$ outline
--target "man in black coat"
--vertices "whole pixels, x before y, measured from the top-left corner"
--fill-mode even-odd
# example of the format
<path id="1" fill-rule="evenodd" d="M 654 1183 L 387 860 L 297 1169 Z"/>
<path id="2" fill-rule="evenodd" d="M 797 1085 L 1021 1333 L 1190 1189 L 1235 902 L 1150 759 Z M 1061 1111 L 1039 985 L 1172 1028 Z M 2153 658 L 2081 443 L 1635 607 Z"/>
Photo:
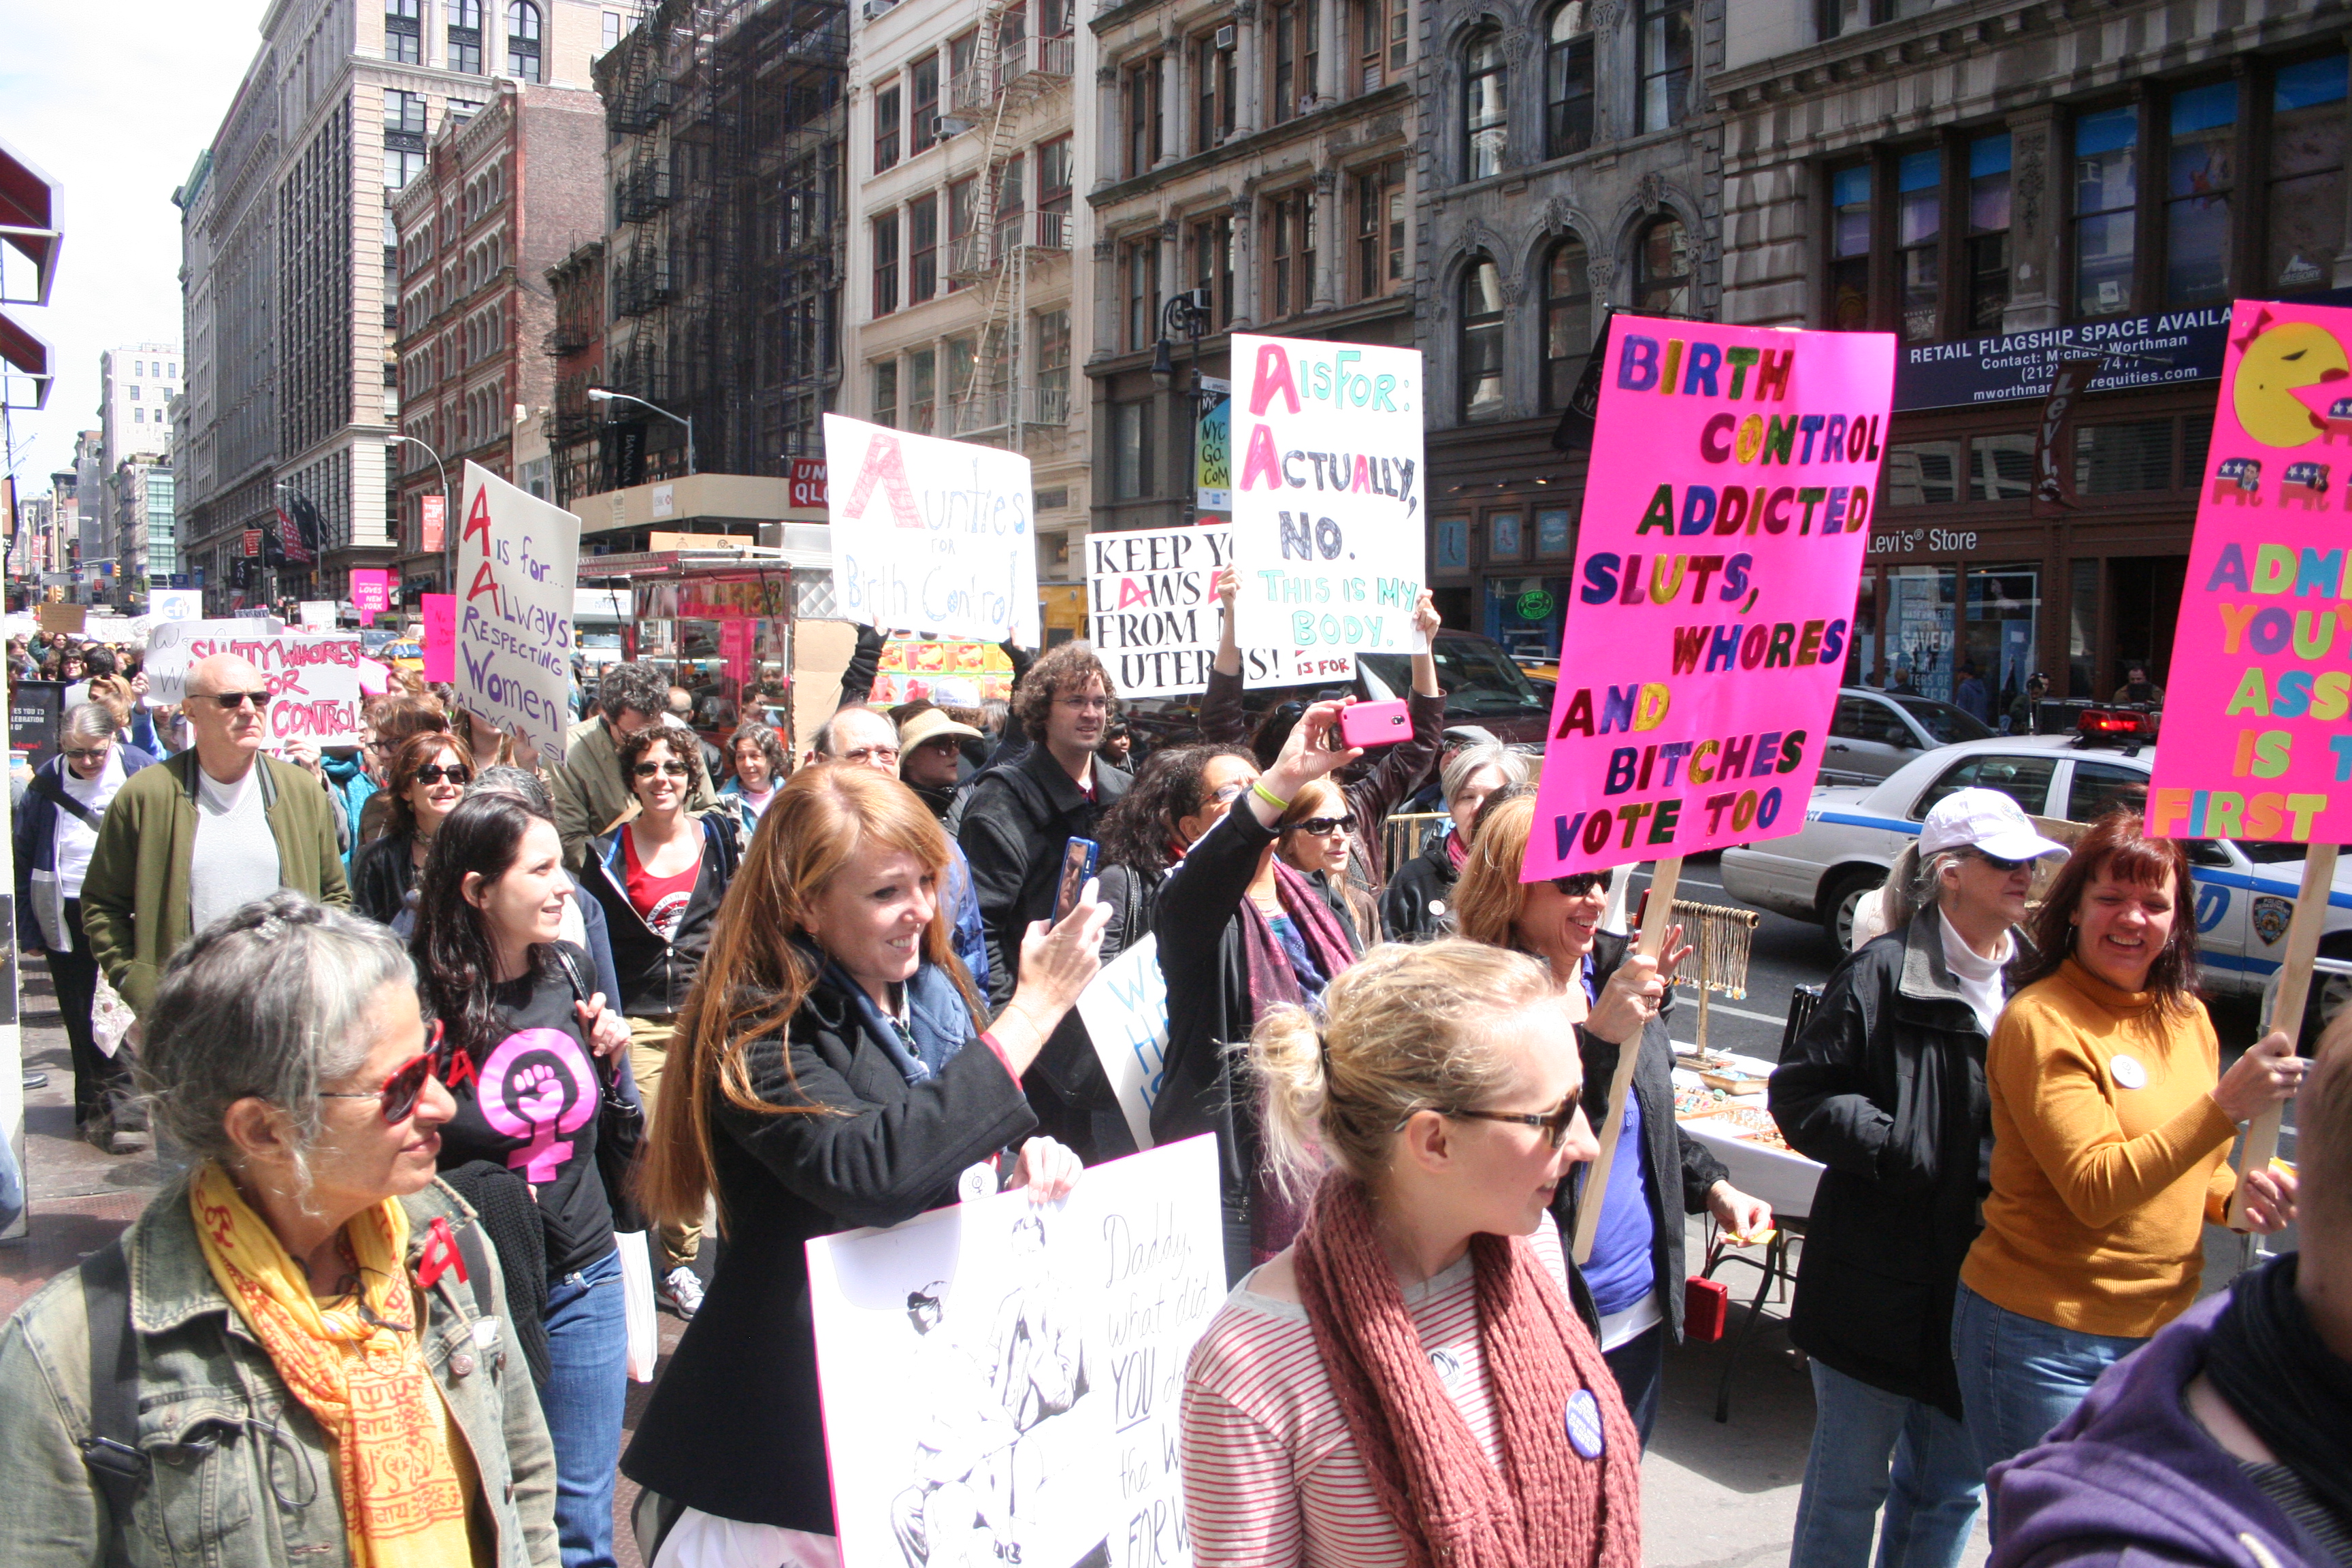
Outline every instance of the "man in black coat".
<path id="1" fill-rule="evenodd" d="M 1066 845 L 1074 837 L 1097 839 L 1101 817 L 1129 786 L 1129 774 L 1100 762 L 1096 754 L 1116 700 L 1108 672 L 1087 644 L 1071 641 L 1039 657 L 1014 691 L 1014 718 L 1033 743 L 1015 758 L 992 765 L 972 781 L 957 837 L 969 862 L 986 931 L 991 1005 L 1001 1006 L 1017 986 L 1021 938 L 1030 922 L 1052 918 Z M 1089 1161 L 1132 1151 L 1131 1141 L 1083 1026 L 1074 1014 L 1065 1020 L 1024 1082 L 1043 1128 Z"/>

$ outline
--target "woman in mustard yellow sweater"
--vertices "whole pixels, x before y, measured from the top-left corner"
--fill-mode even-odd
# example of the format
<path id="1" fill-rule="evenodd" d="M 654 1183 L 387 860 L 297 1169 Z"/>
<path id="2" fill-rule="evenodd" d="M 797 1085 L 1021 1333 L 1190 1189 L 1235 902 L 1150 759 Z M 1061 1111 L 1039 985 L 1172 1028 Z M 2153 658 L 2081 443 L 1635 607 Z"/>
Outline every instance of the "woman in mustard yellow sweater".
<path id="1" fill-rule="evenodd" d="M 2200 1273 L 2202 1224 L 2220 1221 L 2238 1181 L 2226 1158 L 2241 1123 L 2294 1093 L 2305 1066 L 2284 1034 L 2271 1033 L 2221 1076 L 2217 1036 L 2196 990 L 2195 921 L 2179 901 L 2189 888 L 2188 858 L 2177 842 L 2145 837 L 2139 816 L 2117 812 L 2100 820 L 2078 845 L 2036 917 L 2032 931 L 2039 956 L 1992 1033 L 1985 1059 L 1994 1138 L 1983 1227 L 1962 1268 L 1952 1336 L 1967 1426 L 1986 1468 L 2025 1450 L 2072 1411 L 2105 1367 L 2128 1353 L 2193 1303 Z M 2260 1172 L 2248 1176 L 2247 1225 L 2267 1234 L 2294 1217 L 2293 1177 Z"/>

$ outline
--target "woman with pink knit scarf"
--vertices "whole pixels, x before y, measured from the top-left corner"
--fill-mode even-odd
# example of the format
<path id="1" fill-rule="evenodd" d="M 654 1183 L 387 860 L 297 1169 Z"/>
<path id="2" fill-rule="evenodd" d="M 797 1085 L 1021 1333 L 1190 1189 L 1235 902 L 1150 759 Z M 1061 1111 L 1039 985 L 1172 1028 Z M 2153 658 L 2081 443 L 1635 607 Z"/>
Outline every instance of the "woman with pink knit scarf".
<path id="1" fill-rule="evenodd" d="M 1313 1196 L 1297 1241 L 1241 1280 L 1191 1354 L 1181 1416 L 1186 1516 L 1197 1568 L 1637 1568 L 1640 1442 L 1594 1338 L 1570 1301 L 1562 1243 L 1548 1209 L 1573 1166 L 1598 1152 L 1580 1106 L 1582 1084 L 1574 1029 L 1585 1002 L 1527 956 L 1454 938 L 1423 945 L 1377 947 L 1325 990 L 1323 1025 L 1297 1005 L 1271 1008 L 1257 1023 L 1248 1054 L 1265 1095 L 1264 1139 L 1275 1178 Z"/>

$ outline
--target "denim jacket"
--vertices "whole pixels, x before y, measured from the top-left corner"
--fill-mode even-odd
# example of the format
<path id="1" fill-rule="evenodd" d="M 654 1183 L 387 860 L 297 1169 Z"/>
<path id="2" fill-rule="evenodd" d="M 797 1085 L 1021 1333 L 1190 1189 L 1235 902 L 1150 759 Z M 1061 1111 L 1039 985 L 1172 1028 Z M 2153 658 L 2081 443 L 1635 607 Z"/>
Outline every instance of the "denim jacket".
<path id="1" fill-rule="evenodd" d="M 331 1568 L 350 1562 L 332 1451 L 320 1426 L 279 1378 L 269 1357 L 216 1286 L 199 1247 L 184 1177 L 166 1187 L 120 1241 L 127 1256 L 139 1380 L 137 1445 L 151 1461 L 127 1521 L 112 1521 L 76 1446 L 89 1433 L 90 1378 L 88 1321 L 80 1273 L 67 1272 L 25 1304 L 0 1336 L 0 1563 L 17 1568 L 53 1563 L 205 1564 L 227 1568 L 298 1563 Z M 474 1288 L 446 1269 L 431 1289 L 417 1289 L 425 1359 L 467 1445 L 479 1484 L 473 1504 L 474 1535 L 492 1542 L 497 1568 L 556 1564 L 554 1454 L 525 1362 L 504 1328 L 505 1289 L 488 1247 L 495 1317 L 478 1318 Z M 408 1258 L 412 1279 L 433 1219 L 445 1216 L 457 1228 L 477 1223 L 470 1208 L 438 1181 L 404 1201 L 412 1226 Z"/>

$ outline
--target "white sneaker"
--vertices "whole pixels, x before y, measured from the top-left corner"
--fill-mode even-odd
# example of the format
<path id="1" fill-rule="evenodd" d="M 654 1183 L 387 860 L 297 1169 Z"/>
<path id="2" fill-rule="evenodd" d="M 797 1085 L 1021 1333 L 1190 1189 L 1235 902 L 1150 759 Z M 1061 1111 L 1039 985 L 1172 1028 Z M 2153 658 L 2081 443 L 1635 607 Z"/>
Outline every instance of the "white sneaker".
<path id="1" fill-rule="evenodd" d="M 672 1269 L 656 1283 L 656 1291 L 658 1301 L 667 1304 L 682 1319 L 690 1320 L 696 1315 L 704 1300 L 704 1287 L 690 1267 L 681 1265 Z"/>

